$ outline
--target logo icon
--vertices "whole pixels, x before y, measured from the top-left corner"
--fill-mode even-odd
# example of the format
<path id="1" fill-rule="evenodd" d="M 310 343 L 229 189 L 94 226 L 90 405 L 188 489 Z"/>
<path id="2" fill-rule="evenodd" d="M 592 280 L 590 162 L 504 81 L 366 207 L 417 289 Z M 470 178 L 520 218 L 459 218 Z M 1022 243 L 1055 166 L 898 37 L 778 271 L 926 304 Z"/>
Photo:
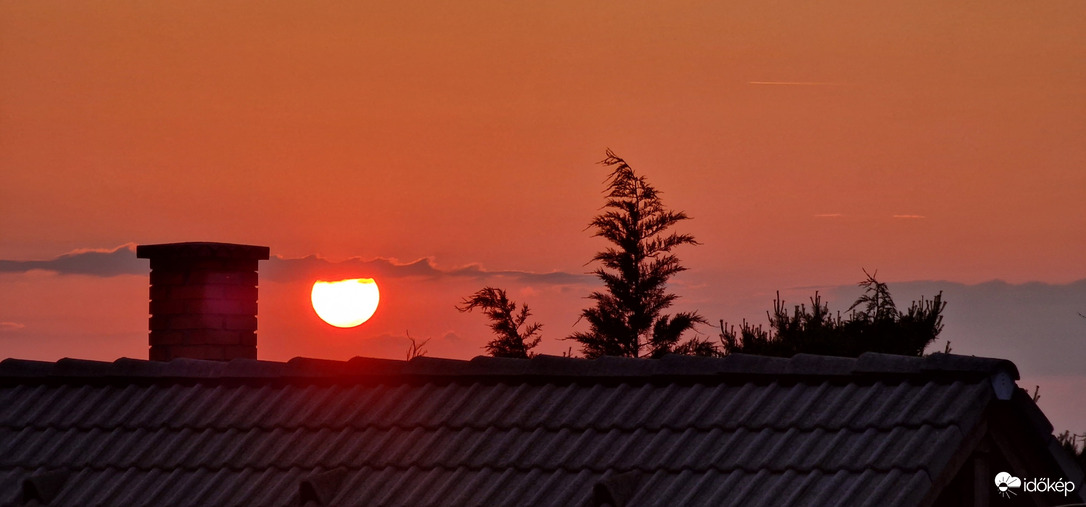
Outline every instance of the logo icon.
<path id="1" fill-rule="evenodd" d="M 1018 494 L 1011 489 L 1016 489 L 1022 487 L 1022 482 L 1020 478 L 1013 476 L 1009 473 L 1005 472 L 1000 472 L 995 477 L 995 484 L 999 491 L 999 495 L 1009 499 L 1011 495 L 1016 495 Z"/>

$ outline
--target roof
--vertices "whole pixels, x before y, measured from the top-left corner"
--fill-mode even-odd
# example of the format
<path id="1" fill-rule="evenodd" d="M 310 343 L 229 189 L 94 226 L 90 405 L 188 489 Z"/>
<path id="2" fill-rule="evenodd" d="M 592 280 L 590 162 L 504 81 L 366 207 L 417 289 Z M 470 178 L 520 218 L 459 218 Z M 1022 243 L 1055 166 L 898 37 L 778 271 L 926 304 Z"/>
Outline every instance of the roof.
<path id="1" fill-rule="evenodd" d="M 1010 361 L 940 354 L 916 358 L 867 353 L 856 359 L 801 355 L 788 359 L 735 355 L 723 358 L 669 357 L 657 360 L 608 358 L 592 360 L 542 356 L 531 359 L 478 358 L 466 361 L 422 357 L 408 361 L 356 358 L 344 362 L 299 358 L 284 363 L 243 359 L 221 362 L 182 359 L 160 362 L 126 359 L 110 362 L 63 359 L 54 363 L 7 359 L 0 363 L 0 506 L 39 502 L 54 505 L 435 505 L 583 505 L 599 498 L 618 505 L 834 505 L 846 498 L 856 505 L 919 505 L 992 402 L 1010 397 L 999 385 L 1019 377 Z M 1051 427 L 1034 406 L 1035 429 L 1051 438 Z M 1028 395 L 1014 387 L 1015 400 Z"/>

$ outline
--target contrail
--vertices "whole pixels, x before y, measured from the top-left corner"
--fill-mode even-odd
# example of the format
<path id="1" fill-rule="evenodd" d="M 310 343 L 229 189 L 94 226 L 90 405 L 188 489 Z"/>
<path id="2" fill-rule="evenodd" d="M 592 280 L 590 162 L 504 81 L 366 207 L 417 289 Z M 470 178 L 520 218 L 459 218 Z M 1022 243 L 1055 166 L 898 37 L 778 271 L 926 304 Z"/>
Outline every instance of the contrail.
<path id="1" fill-rule="evenodd" d="M 896 214 L 891 216 L 893 217 L 891 218 L 913 219 L 923 219 L 927 216 L 912 214 Z"/>
<path id="2" fill-rule="evenodd" d="M 749 81 L 748 84 L 755 85 L 767 85 L 790 86 L 846 86 L 846 83 L 822 82 L 784 81 Z"/>

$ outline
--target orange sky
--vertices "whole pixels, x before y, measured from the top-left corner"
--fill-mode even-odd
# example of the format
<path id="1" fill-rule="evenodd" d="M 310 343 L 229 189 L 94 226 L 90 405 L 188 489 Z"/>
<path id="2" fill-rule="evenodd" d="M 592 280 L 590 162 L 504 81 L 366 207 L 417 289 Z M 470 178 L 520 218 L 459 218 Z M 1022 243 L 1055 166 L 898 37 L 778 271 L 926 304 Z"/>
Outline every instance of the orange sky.
<path id="1" fill-rule="evenodd" d="M 990 280 L 1066 284 L 1086 277 L 1086 1 L 1017 1 L 787 2 L 460 2 L 452 3 L 284 2 L 0 1 L 0 260 L 50 259 L 77 249 L 184 241 L 220 241 L 264 245 L 281 257 L 428 259 L 441 271 L 475 264 L 488 271 L 582 273 L 601 244 L 584 229 L 601 204 L 605 170 L 594 164 L 610 146 L 664 192 L 665 202 L 695 218 L 680 226 L 703 244 L 677 252 L 690 269 L 675 280 L 683 305 L 701 308 L 709 319 L 761 318 L 775 289 L 850 285 L 862 278 L 861 268 L 876 269 L 886 281 L 935 280 L 973 284 Z M 539 284 L 527 278 L 442 276 L 431 280 L 385 279 L 386 299 L 371 325 L 353 335 L 328 333 L 305 308 L 304 280 L 261 283 L 262 357 L 399 355 L 405 333 L 432 338 L 433 354 L 470 358 L 488 333 L 481 315 L 459 316 L 450 306 L 483 283 L 504 283 L 541 316 L 547 353 L 565 352 L 568 343 L 550 340 L 568 334 L 590 285 Z M 98 277 L 31 272 L 0 275 L 0 356 L 56 358 L 71 350 L 105 360 L 146 344 L 144 275 Z M 71 341 L 80 333 L 113 341 L 105 348 Z M 956 351 L 981 355 L 1007 352 L 977 343 Z M 811 291 L 795 289 L 789 300 L 802 302 Z M 1074 314 L 1060 329 L 1077 329 Z"/>
<path id="2" fill-rule="evenodd" d="M 598 246 L 581 230 L 599 204 L 603 170 L 592 165 L 608 145 L 652 178 L 671 202 L 696 218 L 689 228 L 706 246 L 686 255 L 701 270 L 775 271 L 786 265 L 853 279 L 860 264 L 894 272 L 894 277 L 1068 281 L 1086 275 L 1081 256 L 1086 246 L 1086 4 L 1078 1 L 986 2 L 821 2 L 780 8 L 765 2 L 651 3 L 475 2 L 446 6 L 377 6 L 351 2 L 266 2 L 258 10 L 240 2 L 0 2 L 0 136 L 1 258 L 45 258 L 76 248 L 201 239 L 263 244 L 284 255 L 435 257 L 440 264 L 480 263 L 499 269 L 577 270 Z M 769 86 L 760 82 L 827 83 Z"/>

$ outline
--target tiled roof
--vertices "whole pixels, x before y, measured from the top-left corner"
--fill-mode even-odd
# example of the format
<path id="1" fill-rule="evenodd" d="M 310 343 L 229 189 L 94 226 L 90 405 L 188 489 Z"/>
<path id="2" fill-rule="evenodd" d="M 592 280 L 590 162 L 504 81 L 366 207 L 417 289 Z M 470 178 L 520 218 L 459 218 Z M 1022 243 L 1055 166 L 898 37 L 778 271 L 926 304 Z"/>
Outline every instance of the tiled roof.
<path id="1" fill-rule="evenodd" d="M 600 495 L 627 505 L 839 505 L 904 506 L 918 504 L 996 396 L 993 377 L 1019 378 L 1009 361 L 939 354 L 920 359 L 867 353 L 856 359 L 799 355 L 788 359 L 736 355 L 718 359 L 671 357 L 659 360 L 538 358 L 526 360 L 482 358 L 466 361 L 425 358 L 403 361 L 357 358 L 343 362 L 299 358 L 285 363 L 238 359 L 227 363 L 182 359 L 162 363 L 125 359 L 110 363 L 66 359 L 53 363 L 8 359 L 0 364 L 0 505 L 19 505 L 27 501 L 61 505 L 343 505 L 583 505 Z"/>

